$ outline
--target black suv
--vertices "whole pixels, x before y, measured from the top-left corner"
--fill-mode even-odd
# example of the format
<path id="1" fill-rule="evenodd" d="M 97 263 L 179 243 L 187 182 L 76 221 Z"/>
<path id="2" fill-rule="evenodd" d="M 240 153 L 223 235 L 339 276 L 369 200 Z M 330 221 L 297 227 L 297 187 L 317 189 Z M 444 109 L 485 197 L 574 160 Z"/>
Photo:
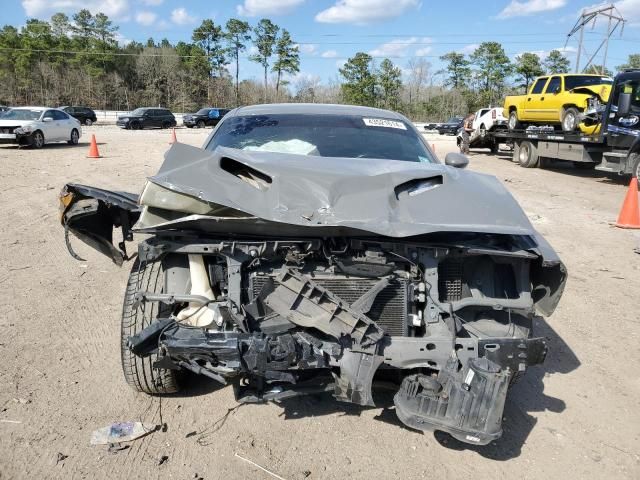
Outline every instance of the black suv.
<path id="1" fill-rule="evenodd" d="M 64 111 L 73 117 L 77 119 L 80 123 L 84 125 L 89 126 L 96 122 L 97 118 L 95 112 L 91 108 L 79 106 L 65 106 L 59 108 Z"/>
<path id="2" fill-rule="evenodd" d="M 184 114 L 183 119 L 183 123 L 186 127 L 191 128 L 195 127 L 199 128 L 203 128 L 206 126 L 216 126 L 219 122 L 230 110 L 217 108 L 201 108 L 198 112 L 189 114 Z"/>
<path id="3" fill-rule="evenodd" d="M 168 109 L 160 108 L 138 108 L 128 114 L 118 117 L 116 124 L 122 128 L 134 130 L 148 128 L 166 128 L 175 127 L 177 123 L 173 114 Z"/>

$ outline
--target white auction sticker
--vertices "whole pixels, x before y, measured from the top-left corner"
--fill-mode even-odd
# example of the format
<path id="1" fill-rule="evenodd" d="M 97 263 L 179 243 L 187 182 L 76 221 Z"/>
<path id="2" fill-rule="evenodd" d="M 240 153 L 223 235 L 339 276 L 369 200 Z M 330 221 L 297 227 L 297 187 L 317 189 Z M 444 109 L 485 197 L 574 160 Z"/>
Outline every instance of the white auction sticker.
<path id="1" fill-rule="evenodd" d="M 403 122 L 386 119 L 372 118 L 363 118 L 364 124 L 368 126 L 379 127 L 393 128 L 405 130 L 407 129 Z"/>

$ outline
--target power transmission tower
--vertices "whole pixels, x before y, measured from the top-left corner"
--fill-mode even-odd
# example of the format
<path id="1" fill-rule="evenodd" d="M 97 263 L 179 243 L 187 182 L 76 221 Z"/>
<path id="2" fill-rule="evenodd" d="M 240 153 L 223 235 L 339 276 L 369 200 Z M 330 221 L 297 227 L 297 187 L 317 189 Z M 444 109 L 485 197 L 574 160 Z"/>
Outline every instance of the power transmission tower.
<path id="1" fill-rule="evenodd" d="M 579 32 L 579 42 L 575 67 L 575 72 L 579 74 L 581 56 L 583 52 L 588 55 L 583 46 L 584 34 L 585 28 L 591 24 L 591 30 L 595 28 L 596 23 L 599 18 L 607 19 L 607 29 L 604 37 L 600 44 L 594 52 L 589 58 L 584 68 L 585 70 L 589 67 L 600 50 L 604 47 L 603 61 L 601 66 L 603 75 L 606 67 L 609 40 L 618 27 L 620 27 L 620 36 L 622 36 L 626 20 L 622 16 L 614 4 L 604 4 L 592 8 L 584 9 L 576 23 L 568 35 L 565 44 L 566 48 L 570 38 L 575 34 Z"/>

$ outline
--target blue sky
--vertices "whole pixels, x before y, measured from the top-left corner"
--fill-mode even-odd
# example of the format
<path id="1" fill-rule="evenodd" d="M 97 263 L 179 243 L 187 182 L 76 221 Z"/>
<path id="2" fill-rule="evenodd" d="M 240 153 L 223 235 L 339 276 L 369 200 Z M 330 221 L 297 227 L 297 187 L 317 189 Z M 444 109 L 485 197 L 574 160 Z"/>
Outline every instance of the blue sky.
<path id="1" fill-rule="evenodd" d="M 437 0 L 159 0 L 5 0 L 1 24 L 21 25 L 30 17 L 48 19 L 53 12 L 62 11 L 70 14 L 82 8 L 107 13 L 120 27 L 120 41 L 168 38 L 173 43 L 181 40 L 189 41 L 192 31 L 205 18 L 212 18 L 216 24 L 223 24 L 231 17 L 241 18 L 255 24 L 261 18 L 270 18 L 273 22 L 290 31 L 301 51 L 301 76 L 318 77 L 324 82 L 337 77 L 339 64 L 359 50 L 380 58 L 388 57 L 402 68 L 413 58 L 423 57 L 432 64 L 434 72 L 441 66 L 438 57 L 450 51 L 469 53 L 482 41 L 500 41 L 510 57 L 526 51 L 532 51 L 543 55 L 550 50 L 564 47 L 566 35 L 574 24 L 581 10 L 594 5 L 594 1 L 564 0 L 460 0 L 456 2 Z M 627 20 L 622 37 L 616 34 L 610 43 L 607 66 L 611 68 L 625 62 L 630 53 L 640 53 L 640 0 L 620 0 L 615 4 Z M 591 55 L 600 42 L 605 23 L 601 22 L 585 34 L 585 51 Z M 260 67 L 244 59 L 241 65 L 241 78 L 260 77 Z M 577 38 L 569 42 L 566 55 L 573 60 L 577 49 Z M 434 84 L 442 80 L 435 76 Z"/>

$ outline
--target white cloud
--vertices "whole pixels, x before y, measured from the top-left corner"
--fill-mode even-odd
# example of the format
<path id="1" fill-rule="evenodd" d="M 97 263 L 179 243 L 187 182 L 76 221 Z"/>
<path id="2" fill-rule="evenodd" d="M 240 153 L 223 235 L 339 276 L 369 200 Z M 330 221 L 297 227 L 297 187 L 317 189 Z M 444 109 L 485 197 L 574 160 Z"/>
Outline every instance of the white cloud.
<path id="1" fill-rule="evenodd" d="M 178 25 L 186 25 L 195 23 L 196 18 L 190 15 L 185 8 L 181 7 L 174 9 L 171 13 L 171 21 Z"/>
<path id="2" fill-rule="evenodd" d="M 27 17 L 43 18 L 60 11 L 67 12 L 76 12 L 82 9 L 87 9 L 93 14 L 101 12 L 115 19 L 123 19 L 130 11 L 129 0 L 22 0 L 22 5 L 25 11 Z"/>
<path id="3" fill-rule="evenodd" d="M 306 1 L 304 0 L 244 0 L 243 4 L 236 7 L 237 12 L 239 15 L 252 17 L 258 16 L 287 14 Z"/>
<path id="4" fill-rule="evenodd" d="M 145 26 L 149 26 L 153 24 L 156 20 L 157 16 L 154 12 L 148 11 L 139 11 L 135 16 L 135 21 L 140 24 Z"/>
<path id="5" fill-rule="evenodd" d="M 142 0 L 142 3 L 148 6 L 158 6 L 162 4 L 163 2 L 163 0 Z"/>
<path id="6" fill-rule="evenodd" d="M 322 58 L 335 58 L 338 56 L 338 52 L 335 50 L 326 50 L 328 51 L 324 51 L 321 55 Z"/>
<path id="7" fill-rule="evenodd" d="M 416 50 L 415 55 L 419 57 L 423 57 L 428 55 L 432 50 L 432 47 L 428 47 L 430 46 L 422 48 Z"/>
<path id="8" fill-rule="evenodd" d="M 470 44 L 465 46 L 458 50 L 458 53 L 467 54 L 472 54 L 479 46 L 479 44 Z"/>
<path id="9" fill-rule="evenodd" d="M 640 26 L 640 0 L 621 0 L 615 3 L 616 7 L 622 15 L 629 23 L 630 26 Z"/>
<path id="10" fill-rule="evenodd" d="M 327 9 L 320 12 L 315 16 L 315 20 L 322 23 L 350 23 L 361 25 L 377 22 L 397 17 L 404 13 L 409 9 L 418 7 L 421 3 L 417 0 L 336 0 L 335 5 Z"/>
<path id="11" fill-rule="evenodd" d="M 313 44 L 303 44 L 301 45 L 297 45 L 300 51 L 301 52 L 309 55 L 313 55 L 317 54 L 317 45 Z"/>
<path id="12" fill-rule="evenodd" d="M 525 0 L 521 1 L 513 0 L 496 16 L 501 19 L 523 16 L 527 16 L 539 13 L 558 9 L 565 6 L 568 0 Z"/>
<path id="13" fill-rule="evenodd" d="M 431 39 L 427 37 L 422 38 L 414 37 L 395 39 L 389 42 L 385 43 L 370 51 L 369 54 L 375 57 L 401 57 L 405 56 L 410 46 L 415 45 L 422 45 L 431 43 Z M 423 46 L 415 53 L 418 55 L 425 55 L 431 51 L 431 46 Z"/>

